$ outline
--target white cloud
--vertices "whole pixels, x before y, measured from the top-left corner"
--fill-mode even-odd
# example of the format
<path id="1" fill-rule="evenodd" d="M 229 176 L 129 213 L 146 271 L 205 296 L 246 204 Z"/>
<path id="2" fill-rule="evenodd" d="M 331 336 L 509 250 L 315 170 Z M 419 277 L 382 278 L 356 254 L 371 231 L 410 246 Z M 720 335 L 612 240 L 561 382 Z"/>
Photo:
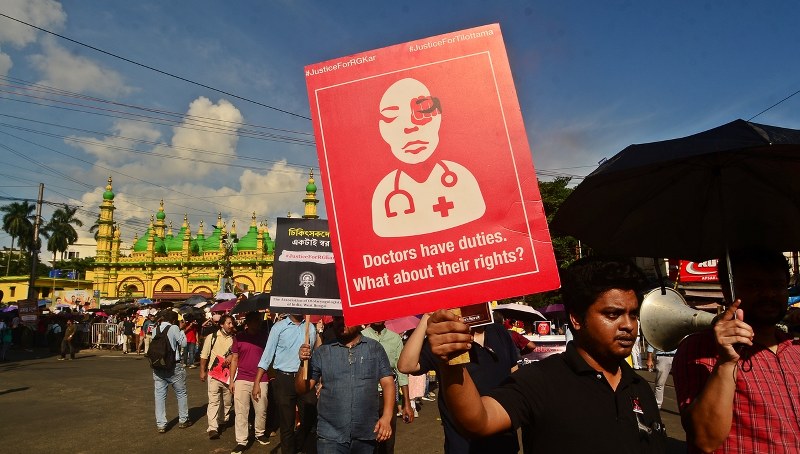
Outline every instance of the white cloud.
<path id="1" fill-rule="evenodd" d="M 80 138 L 91 143 L 74 144 L 98 159 L 94 169 L 81 178 L 92 178 L 98 188 L 83 195 L 82 204 L 89 210 L 98 213 L 105 185 L 105 176 L 114 169 L 115 220 L 121 223 L 123 243 L 132 241 L 134 233 L 142 237 L 152 216 L 158 211 L 159 200 L 163 198 L 168 221 L 172 221 L 175 230 L 179 229 L 183 221 L 183 214 L 188 212 L 192 234 L 197 235 L 200 220 L 204 221 L 205 234 L 212 232 L 220 211 L 229 229 L 235 219 L 237 233 L 243 235 L 248 231 L 254 211 L 259 223 L 268 219 L 269 228 L 274 232 L 275 218 L 292 212 L 293 216 L 303 212 L 303 199 L 308 176 L 307 170 L 299 170 L 285 161 L 269 164 L 255 164 L 249 168 L 243 169 L 211 163 L 199 163 L 191 159 L 200 159 L 223 162 L 233 160 L 237 152 L 238 138 L 235 134 L 236 124 L 245 121 L 237 107 L 225 100 L 215 102 L 201 96 L 189 105 L 187 112 L 192 118 L 184 120 L 184 125 L 194 129 L 176 127 L 171 138 L 161 136 L 155 128 L 128 121 L 118 121 L 113 128 L 114 134 L 153 141 L 162 140 L 167 145 L 150 147 L 154 153 L 168 154 L 182 159 L 177 159 L 149 156 L 104 148 L 107 144 L 131 147 L 130 142 L 112 138 L 100 139 Z M 231 129 L 231 134 L 220 134 L 212 131 L 209 124 L 200 125 L 196 124 L 201 119 L 213 119 L 228 123 L 220 123 Z M 95 219 L 87 219 L 88 225 L 94 224 Z M 216 154 L 204 154 L 202 150 L 212 151 Z"/>
<path id="2" fill-rule="evenodd" d="M 3 13 L 9 16 L 51 31 L 62 29 L 67 17 L 60 3 L 53 0 L 3 0 Z M 3 17 L 0 29 L 0 43 L 9 43 L 18 47 L 22 47 L 36 41 L 39 32 L 34 28 Z"/>
<path id="3" fill-rule="evenodd" d="M 117 120 L 110 130 L 113 134 L 121 137 L 107 137 L 100 139 L 92 137 L 70 136 L 65 142 L 82 150 L 100 160 L 113 165 L 124 163 L 134 159 L 134 153 L 117 149 L 113 147 L 130 148 L 136 148 L 136 142 L 124 138 L 143 140 L 151 142 L 157 141 L 161 136 L 160 131 L 145 123 L 125 120 Z"/>
<path id="4" fill-rule="evenodd" d="M 10 56 L 4 53 L 0 52 L 0 76 L 6 76 L 9 72 L 13 65 L 12 61 Z"/>
<path id="5" fill-rule="evenodd" d="M 102 96 L 115 97 L 126 95 L 132 93 L 133 89 L 125 84 L 121 75 L 112 69 L 106 68 L 86 57 L 74 54 L 59 45 L 53 39 L 47 38 L 42 40 L 42 53 L 29 56 L 29 58 L 33 66 L 43 74 L 44 79 L 39 83 L 65 90 Z"/>
<path id="6" fill-rule="evenodd" d="M 243 116 L 235 106 L 225 100 L 214 103 L 203 96 L 190 103 L 186 114 L 191 117 L 183 120 L 180 127 L 174 127 L 172 137 L 163 139 L 164 145 L 146 147 L 121 138 L 71 137 L 80 141 L 67 139 L 67 143 L 82 149 L 96 158 L 98 167 L 112 168 L 121 174 L 146 181 L 171 182 L 175 185 L 200 180 L 213 173 L 229 172 L 228 167 L 218 165 L 235 159 L 238 141 L 237 124 L 243 122 Z M 161 132 L 153 126 L 133 121 L 122 120 L 115 123 L 112 129 L 115 135 L 154 142 L 162 138 Z M 111 148 L 116 147 L 133 148 L 154 153 L 150 155 Z"/>
<path id="7" fill-rule="evenodd" d="M 215 104 L 207 98 L 201 96 L 190 104 L 187 114 L 193 118 L 185 119 L 181 127 L 173 128 L 174 134 L 172 140 L 173 150 L 164 151 L 183 158 L 201 158 L 206 161 L 225 162 L 235 158 L 238 139 L 236 133 L 239 128 L 236 124 L 243 122 L 243 117 L 239 110 L 224 98 Z M 190 171 L 194 177 L 201 177 L 208 174 L 217 169 L 218 165 L 211 163 L 202 163 L 187 161 L 178 161 L 172 165 L 180 172 Z M 200 153 L 195 150 L 202 150 L 213 151 L 222 155 L 212 155 Z"/>

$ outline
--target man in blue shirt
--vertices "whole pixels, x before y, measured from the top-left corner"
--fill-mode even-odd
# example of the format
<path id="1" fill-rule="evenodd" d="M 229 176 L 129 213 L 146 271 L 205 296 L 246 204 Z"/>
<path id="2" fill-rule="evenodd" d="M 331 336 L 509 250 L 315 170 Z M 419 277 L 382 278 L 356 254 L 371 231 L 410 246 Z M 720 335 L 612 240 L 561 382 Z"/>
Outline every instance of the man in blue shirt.
<path id="1" fill-rule="evenodd" d="M 377 443 L 388 439 L 392 434 L 391 421 L 394 417 L 395 397 L 394 375 L 384 348 L 378 342 L 361 335 L 361 326 L 346 326 L 342 317 L 336 316 L 332 325 L 337 337 L 336 343 L 319 346 L 312 357 L 310 345 L 304 344 L 299 351 L 299 359 L 305 361 L 310 359 L 310 373 L 307 382 L 299 373 L 295 380 L 297 392 L 303 394 L 314 388 L 317 383 L 323 383 L 318 402 L 318 432 L 317 450 L 319 454 L 373 454 Z M 378 408 L 379 403 L 373 396 L 379 384 L 383 393 L 382 410 Z"/>
<path id="2" fill-rule="evenodd" d="M 153 369 L 153 376 L 155 388 L 155 414 L 158 433 L 165 433 L 167 424 L 166 411 L 166 399 L 168 387 L 172 385 L 178 401 L 179 422 L 178 428 L 189 428 L 193 423 L 189 420 L 188 399 L 186 384 L 186 371 L 180 360 L 180 350 L 186 347 L 186 338 L 184 333 L 178 326 L 178 314 L 172 310 L 165 310 L 162 316 L 162 320 L 158 325 L 158 332 L 166 331 L 168 340 L 175 353 L 176 363 L 173 370 L 161 370 Z"/>
<path id="3" fill-rule="evenodd" d="M 306 440 L 311 434 L 316 418 L 313 399 L 299 399 L 293 383 L 300 364 L 298 353 L 300 346 L 304 344 L 307 323 L 302 315 L 292 314 L 277 323 L 272 327 L 263 353 L 259 362 L 252 392 L 253 399 L 258 402 L 261 393 L 259 383 L 271 364 L 277 374 L 273 389 L 279 417 L 281 448 L 282 454 L 293 454 L 302 449 Z M 309 343 L 313 345 L 317 344 L 317 334 L 314 325 L 309 323 Z M 300 427 L 295 435 L 295 408 L 299 405 Z"/>

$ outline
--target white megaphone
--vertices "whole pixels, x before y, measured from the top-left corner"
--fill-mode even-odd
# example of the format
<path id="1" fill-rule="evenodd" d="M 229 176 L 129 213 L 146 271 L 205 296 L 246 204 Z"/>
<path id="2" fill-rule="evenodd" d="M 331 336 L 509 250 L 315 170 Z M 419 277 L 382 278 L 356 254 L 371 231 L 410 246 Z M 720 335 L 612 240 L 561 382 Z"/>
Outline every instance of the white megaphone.
<path id="1" fill-rule="evenodd" d="M 712 325 L 715 317 L 714 315 L 703 311 L 693 309 L 687 305 L 683 297 L 676 291 L 670 288 L 663 288 L 659 287 L 645 294 L 640 309 L 640 323 L 643 334 L 647 342 L 660 351 L 670 351 L 676 349 L 682 339 L 691 334 L 706 329 Z"/>

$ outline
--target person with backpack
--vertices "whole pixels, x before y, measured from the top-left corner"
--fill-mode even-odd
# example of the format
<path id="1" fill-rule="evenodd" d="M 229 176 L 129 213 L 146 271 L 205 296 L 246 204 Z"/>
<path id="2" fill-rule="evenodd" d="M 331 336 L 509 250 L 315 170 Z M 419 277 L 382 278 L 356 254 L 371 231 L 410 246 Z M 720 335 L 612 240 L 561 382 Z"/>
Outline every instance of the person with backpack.
<path id="1" fill-rule="evenodd" d="M 180 360 L 180 350 L 186 346 L 186 338 L 184 333 L 178 326 L 178 314 L 172 310 L 165 310 L 160 322 L 156 325 L 147 355 L 152 368 L 155 391 L 155 412 L 157 429 L 158 433 L 165 433 L 167 424 L 166 409 L 166 401 L 168 386 L 172 386 L 175 392 L 178 404 L 179 422 L 178 427 L 182 429 L 190 427 L 193 423 L 189 419 L 188 396 L 186 384 L 186 371 Z"/>

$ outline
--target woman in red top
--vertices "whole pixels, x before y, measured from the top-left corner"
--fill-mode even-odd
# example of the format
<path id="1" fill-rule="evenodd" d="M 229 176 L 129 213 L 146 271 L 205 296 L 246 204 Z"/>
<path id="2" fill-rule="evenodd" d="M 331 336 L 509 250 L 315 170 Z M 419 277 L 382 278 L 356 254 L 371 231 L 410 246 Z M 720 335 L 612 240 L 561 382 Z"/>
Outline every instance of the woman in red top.
<path id="1" fill-rule="evenodd" d="M 184 323 L 183 329 L 185 333 L 187 344 L 184 354 L 183 362 L 186 367 L 191 368 L 195 368 L 197 367 L 195 363 L 197 352 L 197 342 L 198 326 L 196 321 L 192 320 Z"/>

